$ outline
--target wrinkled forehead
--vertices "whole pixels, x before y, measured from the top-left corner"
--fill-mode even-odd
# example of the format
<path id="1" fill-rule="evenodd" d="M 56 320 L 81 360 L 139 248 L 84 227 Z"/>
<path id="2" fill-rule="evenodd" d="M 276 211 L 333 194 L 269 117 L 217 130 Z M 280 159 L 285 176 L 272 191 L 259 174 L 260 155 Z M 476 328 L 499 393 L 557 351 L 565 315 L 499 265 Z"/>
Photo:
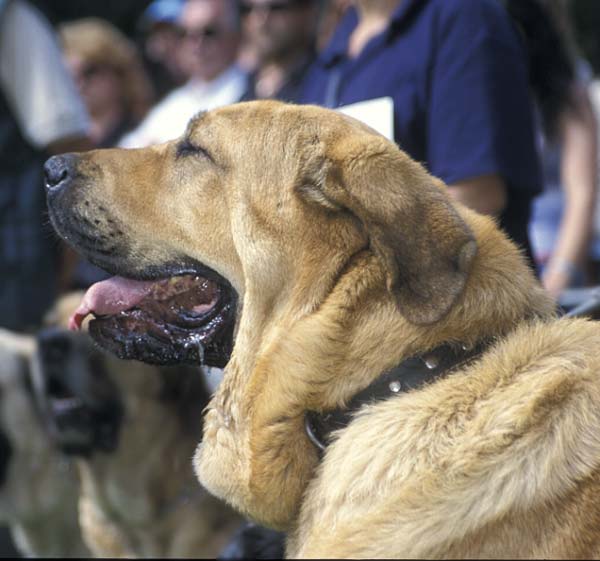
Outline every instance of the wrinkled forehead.
<path id="1" fill-rule="evenodd" d="M 263 145 L 267 148 L 283 150 L 297 145 L 299 141 L 310 144 L 334 142 L 335 140 L 351 133 L 363 133 L 372 134 L 374 131 L 356 119 L 333 111 L 315 106 L 290 104 L 274 101 L 254 101 L 235 104 L 207 112 L 201 112 L 191 119 L 184 136 L 224 142 L 226 148 L 229 143 L 250 143 L 255 146 Z"/>
<path id="2" fill-rule="evenodd" d="M 236 28 L 235 5 L 232 0 L 188 0 L 183 6 L 179 18 L 179 24 L 184 27 L 189 28 L 218 24 L 227 27 Z"/>

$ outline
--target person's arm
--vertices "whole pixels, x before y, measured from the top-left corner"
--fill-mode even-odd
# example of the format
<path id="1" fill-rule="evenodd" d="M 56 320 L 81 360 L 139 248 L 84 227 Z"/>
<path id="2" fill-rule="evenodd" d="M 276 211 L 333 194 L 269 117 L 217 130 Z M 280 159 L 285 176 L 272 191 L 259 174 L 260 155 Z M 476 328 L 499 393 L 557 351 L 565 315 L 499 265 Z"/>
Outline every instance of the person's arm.
<path id="1" fill-rule="evenodd" d="M 499 216 L 506 205 L 507 199 L 507 191 L 505 183 L 500 176 L 493 174 L 488 175 L 483 175 L 458 182 L 448 185 L 449 191 L 452 198 L 468 207 L 481 213 L 495 216 Z"/>
<path id="2" fill-rule="evenodd" d="M 29 3 L 14 2 L 9 4 L 0 25 L 0 51 L 7 54 L 0 58 L 0 86 L 24 137 L 33 147 L 55 153 L 62 151 L 61 142 L 70 150 L 72 138 L 82 140 L 88 135 L 89 123 L 88 113 L 64 62 L 58 41 L 53 28 L 41 13 Z"/>
<path id="3" fill-rule="evenodd" d="M 582 88 L 578 88 L 575 93 L 575 108 L 567 110 L 563 115 L 560 122 L 561 158 L 561 179 L 565 203 L 556 245 L 542 276 L 543 285 L 555 296 L 569 286 L 573 273 L 584 266 L 590 243 L 593 224 L 597 185 L 597 122 L 587 92 Z"/>

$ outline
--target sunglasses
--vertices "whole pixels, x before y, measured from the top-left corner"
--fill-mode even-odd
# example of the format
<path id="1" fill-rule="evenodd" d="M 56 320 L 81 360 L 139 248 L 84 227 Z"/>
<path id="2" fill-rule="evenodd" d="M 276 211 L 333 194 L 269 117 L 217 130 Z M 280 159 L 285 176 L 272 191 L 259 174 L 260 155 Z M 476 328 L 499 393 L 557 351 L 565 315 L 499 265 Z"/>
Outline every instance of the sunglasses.
<path id="1" fill-rule="evenodd" d="M 225 34 L 224 30 L 218 27 L 214 26 L 207 26 L 203 27 L 199 27 L 194 29 L 180 29 L 180 36 L 184 39 L 197 41 L 202 40 L 214 41 L 220 38 Z"/>
<path id="2" fill-rule="evenodd" d="M 114 72 L 113 68 L 103 64 L 95 63 L 91 63 L 86 65 L 76 71 L 78 77 L 86 81 L 90 80 L 104 73 L 110 72 Z"/>
<path id="3" fill-rule="evenodd" d="M 288 2 L 273 2 L 265 4 L 261 4 L 241 3 L 240 8 L 241 15 L 245 16 L 254 11 L 264 11 L 270 14 L 279 13 L 284 13 L 293 10 L 306 6 L 307 8 L 310 3 L 306 0 L 292 0 Z"/>

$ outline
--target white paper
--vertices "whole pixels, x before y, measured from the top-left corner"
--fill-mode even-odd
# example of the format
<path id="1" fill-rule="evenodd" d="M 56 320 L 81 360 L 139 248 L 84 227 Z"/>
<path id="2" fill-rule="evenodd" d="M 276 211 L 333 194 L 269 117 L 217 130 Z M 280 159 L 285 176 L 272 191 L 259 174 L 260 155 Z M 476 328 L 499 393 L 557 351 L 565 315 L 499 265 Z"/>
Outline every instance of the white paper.
<path id="1" fill-rule="evenodd" d="M 355 103 L 337 108 L 337 110 L 344 114 L 352 117 L 363 122 L 390 140 L 394 140 L 394 122 L 393 118 L 394 112 L 394 106 L 392 97 L 384 97 Z"/>

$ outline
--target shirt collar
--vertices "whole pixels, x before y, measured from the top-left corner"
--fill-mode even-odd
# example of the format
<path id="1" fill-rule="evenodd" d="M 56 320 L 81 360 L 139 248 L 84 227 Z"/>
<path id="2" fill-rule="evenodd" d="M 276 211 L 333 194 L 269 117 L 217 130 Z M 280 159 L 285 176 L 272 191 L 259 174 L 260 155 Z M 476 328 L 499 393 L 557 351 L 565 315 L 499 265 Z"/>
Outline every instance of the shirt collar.
<path id="1" fill-rule="evenodd" d="M 199 95 L 206 95 L 222 89 L 227 83 L 241 79 L 244 75 L 244 72 L 235 64 L 229 67 L 210 81 L 207 81 L 192 77 L 187 84 L 188 88 Z"/>
<path id="2" fill-rule="evenodd" d="M 356 8 L 350 7 L 347 12 L 338 25 L 330 42 L 320 55 L 319 59 L 324 66 L 330 66 L 346 55 L 349 38 L 358 23 L 358 14 Z M 416 8 L 422 8 L 428 0 L 403 0 L 393 13 L 388 26 L 385 32 L 388 37 L 394 34 L 406 20 L 408 16 L 412 14 Z"/>

